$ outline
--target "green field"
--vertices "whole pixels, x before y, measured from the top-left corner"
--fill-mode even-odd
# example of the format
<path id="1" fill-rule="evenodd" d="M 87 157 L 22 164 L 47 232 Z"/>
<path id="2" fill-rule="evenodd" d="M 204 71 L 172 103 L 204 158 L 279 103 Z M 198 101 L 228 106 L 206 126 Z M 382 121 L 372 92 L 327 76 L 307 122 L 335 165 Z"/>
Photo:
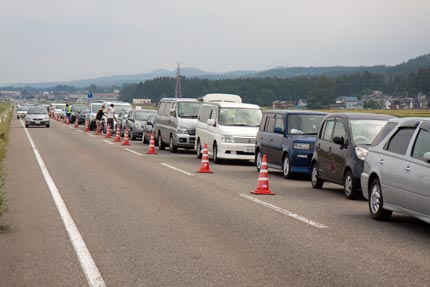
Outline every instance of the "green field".
<path id="1" fill-rule="evenodd" d="M 390 115 L 398 117 L 430 117 L 430 110 L 426 109 L 428 110 L 420 109 L 422 110 L 322 110 L 320 111 L 331 113 L 346 113 L 344 112 L 368 113 L 381 114 Z"/>
<path id="2" fill-rule="evenodd" d="M 1 120 L 0 125 L 0 218 L 7 210 L 6 199 L 6 195 L 3 189 L 3 169 L 2 162 L 6 152 L 8 142 L 8 138 L 10 121 L 12 117 L 12 111 L 10 111 L 10 104 L 0 103 L 0 116 Z M 0 232 L 8 229 L 9 225 L 0 223 Z"/>

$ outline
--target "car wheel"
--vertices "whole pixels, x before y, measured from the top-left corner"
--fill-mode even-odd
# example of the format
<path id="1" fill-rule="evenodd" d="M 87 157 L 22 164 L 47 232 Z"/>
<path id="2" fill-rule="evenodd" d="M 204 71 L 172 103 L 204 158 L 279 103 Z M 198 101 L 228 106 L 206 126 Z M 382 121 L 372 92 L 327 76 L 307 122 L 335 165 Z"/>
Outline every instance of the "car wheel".
<path id="1" fill-rule="evenodd" d="M 384 209 L 383 206 L 383 198 L 382 191 L 379 179 L 375 178 L 372 182 L 370 187 L 369 196 L 369 210 L 372 218 L 376 220 L 389 220 L 392 214 L 392 211 Z"/>
<path id="2" fill-rule="evenodd" d="M 49 128 L 51 126 L 48 124 L 47 123 L 46 128 Z"/>
<path id="3" fill-rule="evenodd" d="M 344 192 L 347 199 L 353 199 L 357 198 L 358 194 L 358 185 L 356 180 L 354 179 L 352 174 L 351 171 L 347 171 L 344 176 Z"/>
<path id="4" fill-rule="evenodd" d="M 27 124 L 24 126 L 27 128 L 30 126 Z"/>
<path id="5" fill-rule="evenodd" d="M 164 143 L 162 139 L 162 137 L 160 133 L 158 136 L 158 146 L 160 150 L 165 150 L 166 145 Z"/>
<path id="6" fill-rule="evenodd" d="M 218 144 L 214 143 L 213 148 L 213 161 L 216 165 L 217 164 L 221 163 L 221 159 L 219 158 L 218 157 L 218 150 L 217 145 Z"/>
<path id="7" fill-rule="evenodd" d="M 311 183 L 313 188 L 316 189 L 322 189 L 322 188 L 324 181 L 318 177 L 318 170 L 317 163 L 314 163 L 312 166 Z"/>
<path id="8" fill-rule="evenodd" d="M 291 167 L 288 155 L 289 154 L 285 154 L 283 159 L 283 163 L 282 168 L 284 178 L 288 179 L 291 178 Z"/>
<path id="9" fill-rule="evenodd" d="M 202 150 L 200 140 L 198 140 L 197 143 L 196 152 L 198 160 L 199 159 L 203 158 L 202 157 Z"/>
<path id="10" fill-rule="evenodd" d="M 262 155 L 260 150 L 258 149 L 256 153 L 255 159 L 255 163 L 257 171 L 260 172 L 261 167 L 262 163 Z"/>
<path id="11" fill-rule="evenodd" d="M 176 153 L 178 149 L 178 148 L 174 143 L 173 137 L 171 134 L 169 142 L 169 149 L 171 153 Z"/>

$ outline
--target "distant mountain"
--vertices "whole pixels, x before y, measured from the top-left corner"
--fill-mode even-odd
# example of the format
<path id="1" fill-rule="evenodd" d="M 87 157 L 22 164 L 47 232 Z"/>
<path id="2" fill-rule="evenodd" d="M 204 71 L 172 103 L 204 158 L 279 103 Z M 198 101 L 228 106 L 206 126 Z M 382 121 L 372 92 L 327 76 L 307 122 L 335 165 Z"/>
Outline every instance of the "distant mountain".
<path id="1" fill-rule="evenodd" d="M 190 78 L 213 79 L 211 80 L 222 79 L 253 78 L 279 77 L 280 78 L 304 76 L 314 76 L 325 75 L 331 77 L 336 77 L 342 75 L 369 72 L 373 74 L 394 75 L 406 75 L 417 72 L 420 69 L 430 67 L 430 53 L 407 61 L 394 66 L 377 65 L 375 66 L 350 66 L 312 67 L 278 67 L 263 71 L 254 71 L 240 70 L 223 73 L 211 73 L 195 68 L 181 68 L 181 75 Z M 16 87 L 22 87 L 27 86 L 35 88 L 43 89 L 60 85 L 74 86 L 80 88 L 84 88 L 94 84 L 98 86 L 113 86 L 111 85 L 121 86 L 126 83 L 137 83 L 159 77 L 176 77 L 176 70 L 171 71 L 163 69 L 159 69 L 148 73 L 110 76 L 96 78 L 62 82 L 48 82 L 32 84 L 12 84 L 7 86 Z"/>

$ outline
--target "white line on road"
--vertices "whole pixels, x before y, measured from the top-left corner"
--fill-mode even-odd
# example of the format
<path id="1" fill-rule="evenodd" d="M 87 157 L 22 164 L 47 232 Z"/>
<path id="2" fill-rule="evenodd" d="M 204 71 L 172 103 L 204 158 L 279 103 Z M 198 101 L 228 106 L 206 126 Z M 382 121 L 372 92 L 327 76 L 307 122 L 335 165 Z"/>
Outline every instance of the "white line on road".
<path id="1" fill-rule="evenodd" d="M 174 170 L 189 176 L 194 176 L 194 174 L 188 172 L 175 167 L 165 163 L 161 163 L 161 165 Z"/>
<path id="2" fill-rule="evenodd" d="M 91 134 L 87 134 L 87 135 L 92 137 L 96 137 L 96 135 Z"/>
<path id="3" fill-rule="evenodd" d="M 102 140 L 105 142 L 112 145 L 115 144 L 106 140 Z"/>
<path id="4" fill-rule="evenodd" d="M 35 155 L 40 167 L 44 178 L 48 186 L 58 211 L 62 219 L 67 232 L 71 241 L 76 254 L 87 279 L 89 286 L 94 287 L 105 287 L 106 285 L 90 253 L 81 235 L 68 210 L 45 164 L 28 131 L 21 120 L 21 123 L 32 147 Z"/>
<path id="5" fill-rule="evenodd" d="M 83 133 L 83 131 L 81 130 L 77 130 L 77 132 L 79 132 Z"/>
<path id="6" fill-rule="evenodd" d="M 123 149 L 134 154 L 138 155 L 139 156 L 144 155 L 133 150 L 126 148 Z"/>
<path id="7" fill-rule="evenodd" d="M 241 197 L 248 199 L 276 211 L 305 223 L 318 228 L 328 228 L 328 226 L 322 224 L 314 221 L 302 216 L 276 206 L 260 200 L 248 195 L 244 194 L 240 194 Z"/>

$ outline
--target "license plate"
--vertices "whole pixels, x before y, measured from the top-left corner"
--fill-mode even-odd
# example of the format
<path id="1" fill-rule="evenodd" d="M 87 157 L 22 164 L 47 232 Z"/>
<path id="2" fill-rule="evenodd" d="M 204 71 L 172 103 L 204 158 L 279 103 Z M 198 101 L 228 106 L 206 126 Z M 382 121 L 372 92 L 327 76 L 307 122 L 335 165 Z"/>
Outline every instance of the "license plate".
<path id="1" fill-rule="evenodd" d="M 251 153 L 254 151 L 254 148 L 250 146 L 245 146 L 244 148 L 244 152 Z"/>
<path id="2" fill-rule="evenodd" d="M 40 124 L 42 122 L 38 121 L 35 121 L 35 124 Z"/>

